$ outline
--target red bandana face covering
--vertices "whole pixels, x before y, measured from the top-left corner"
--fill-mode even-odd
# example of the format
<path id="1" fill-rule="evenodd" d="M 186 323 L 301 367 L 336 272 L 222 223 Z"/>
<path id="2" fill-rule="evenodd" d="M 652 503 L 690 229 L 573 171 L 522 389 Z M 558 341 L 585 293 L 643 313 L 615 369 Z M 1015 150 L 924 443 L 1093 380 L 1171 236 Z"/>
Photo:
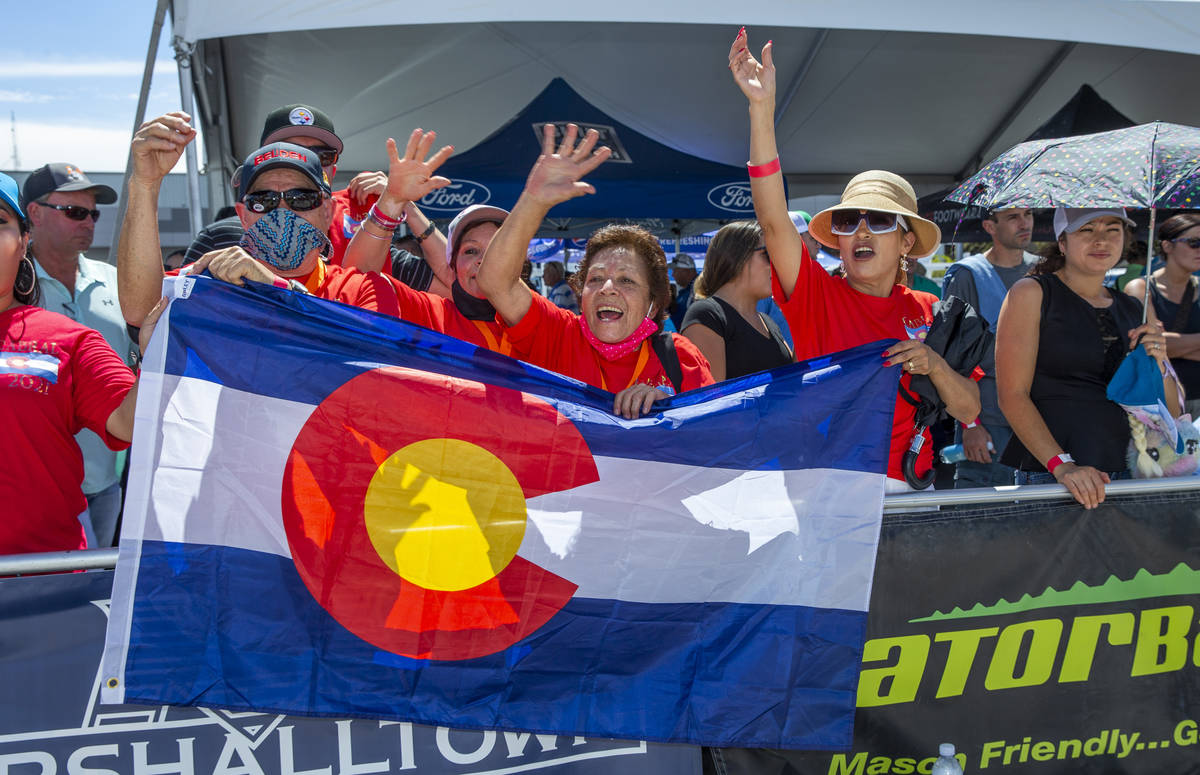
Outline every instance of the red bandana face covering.
<path id="1" fill-rule="evenodd" d="M 651 317 L 654 307 L 641 322 L 635 331 L 622 341 L 614 343 L 606 343 L 599 340 L 591 330 L 585 317 L 581 317 L 581 327 L 585 338 L 592 347 L 605 359 L 611 361 L 617 360 L 632 352 L 640 346 L 644 340 L 657 331 L 658 326 Z"/>

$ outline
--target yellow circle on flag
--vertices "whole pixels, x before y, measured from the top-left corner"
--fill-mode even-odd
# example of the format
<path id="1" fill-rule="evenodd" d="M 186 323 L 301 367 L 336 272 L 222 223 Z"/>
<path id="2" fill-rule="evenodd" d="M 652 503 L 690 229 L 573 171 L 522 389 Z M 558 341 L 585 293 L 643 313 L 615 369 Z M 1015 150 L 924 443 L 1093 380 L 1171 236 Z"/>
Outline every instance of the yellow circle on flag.
<path id="1" fill-rule="evenodd" d="M 461 439 L 424 439 L 397 450 L 381 464 L 369 483 L 364 505 L 364 519 L 369 538 L 383 561 L 402 578 L 427 589 L 452 591 L 472 588 L 495 577 L 515 556 L 525 533 L 527 514 L 523 492 L 511 470 L 500 459 L 482 447 Z"/>

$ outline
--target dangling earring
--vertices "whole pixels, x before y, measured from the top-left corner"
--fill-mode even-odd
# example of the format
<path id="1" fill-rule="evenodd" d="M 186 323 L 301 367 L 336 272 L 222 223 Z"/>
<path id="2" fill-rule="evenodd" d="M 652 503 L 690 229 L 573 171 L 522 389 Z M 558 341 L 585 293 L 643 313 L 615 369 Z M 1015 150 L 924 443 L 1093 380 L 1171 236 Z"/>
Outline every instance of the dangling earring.
<path id="1" fill-rule="evenodd" d="M 903 272 L 907 273 L 912 270 L 912 264 L 909 258 L 907 253 L 902 255 L 900 265 Z"/>
<path id="2" fill-rule="evenodd" d="M 13 289 L 15 294 L 24 297 L 29 297 L 33 292 L 36 286 L 36 271 L 33 262 L 27 254 L 20 261 L 16 279 Z M 26 288 L 19 287 L 19 283 L 24 275 L 29 279 Z"/>

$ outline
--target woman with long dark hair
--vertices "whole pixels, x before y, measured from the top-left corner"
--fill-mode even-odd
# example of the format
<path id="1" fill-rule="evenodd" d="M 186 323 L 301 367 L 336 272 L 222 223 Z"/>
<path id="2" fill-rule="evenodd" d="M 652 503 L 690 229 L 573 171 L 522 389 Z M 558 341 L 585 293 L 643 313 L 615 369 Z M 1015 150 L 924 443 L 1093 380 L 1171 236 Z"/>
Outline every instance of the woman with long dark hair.
<path id="1" fill-rule="evenodd" d="M 714 381 L 729 379 L 791 363 L 794 359 L 791 350 L 776 323 L 756 310 L 758 302 L 771 296 L 771 268 L 761 229 L 755 221 L 743 221 L 726 225 L 719 230 L 708 246 L 703 270 L 696 282 L 696 300 L 689 306 L 682 323 L 681 333 L 695 344 L 708 360 Z"/>
<path id="2" fill-rule="evenodd" d="M 1034 267 L 1030 276 L 1015 283 L 1007 295 L 998 320 L 996 344 L 996 375 L 999 404 L 1014 433 L 999 462 L 1016 468 L 1017 484 L 1062 483 L 1085 508 L 1093 508 L 1104 500 L 1105 483 L 1128 476 L 1126 456 L 1131 434 L 1124 408 L 1108 399 L 1105 390 L 1127 352 L 1140 344 L 1164 366 L 1167 352 L 1161 325 L 1154 318 L 1142 325 L 1142 305 L 1137 299 L 1104 286 L 1105 274 L 1121 259 L 1129 220 L 1123 209 L 1058 209 L 1055 213 L 1056 248 Z M 1163 377 L 1167 405 L 1174 415 L 1179 415 L 1174 378 Z"/>
<path id="3" fill-rule="evenodd" d="M 1158 319 L 1165 327 L 1166 351 L 1186 393 L 1185 410 L 1194 418 L 1200 417 L 1200 286 L 1194 273 L 1200 270 L 1200 214 L 1188 213 L 1174 216 L 1161 223 L 1157 234 L 1165 264 L 1151 274 L 1150 299 Z M 1137 278 L 1126 284 L 1124 291 L 1139 300 L 1145 299 L 1146 283 L 1144 278 Z"/>

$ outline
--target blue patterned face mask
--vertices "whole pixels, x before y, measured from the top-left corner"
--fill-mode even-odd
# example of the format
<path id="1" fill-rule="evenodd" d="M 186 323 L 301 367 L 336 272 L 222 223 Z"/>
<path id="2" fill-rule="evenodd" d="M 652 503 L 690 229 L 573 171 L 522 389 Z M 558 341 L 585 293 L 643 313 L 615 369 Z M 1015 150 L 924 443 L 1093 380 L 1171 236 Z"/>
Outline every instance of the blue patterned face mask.
<path id="1" fill-rule="evenodd" d="M 330 245 L 327 235 L 289 209 L 278 207 L 260 218 L 246 230 L 239 244 L 251 256 L 281 271 L 293 271 L 301 266 L 309 252 L 316 248 L 325 252 Z"/>

